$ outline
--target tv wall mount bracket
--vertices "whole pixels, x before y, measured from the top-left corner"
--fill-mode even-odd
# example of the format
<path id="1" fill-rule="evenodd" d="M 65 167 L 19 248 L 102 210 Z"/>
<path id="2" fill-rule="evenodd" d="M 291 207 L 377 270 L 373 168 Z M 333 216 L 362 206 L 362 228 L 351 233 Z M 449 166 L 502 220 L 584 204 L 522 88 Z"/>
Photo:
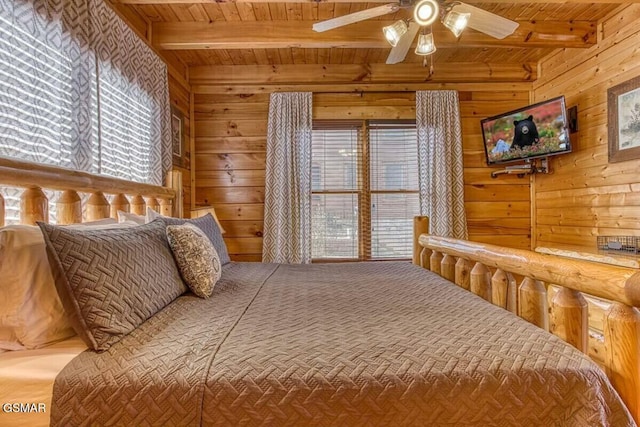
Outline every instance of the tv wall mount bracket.
<path id="1" fill-rule="evenodd" d="M 523 178 L 526 175 L 530 175 L 536 173 L 541 173 L 546 174 L 550 173 L 548 157 L 544 157 L 540 159 L 533 159 L 525 160 L 525 164 L 520 165 L 506 166 L 504 169 L 491 172 L 491 177 L 496 178 L 500 175 L 508 174 L 509 175 L 516 174 L 519 178 Z"/>

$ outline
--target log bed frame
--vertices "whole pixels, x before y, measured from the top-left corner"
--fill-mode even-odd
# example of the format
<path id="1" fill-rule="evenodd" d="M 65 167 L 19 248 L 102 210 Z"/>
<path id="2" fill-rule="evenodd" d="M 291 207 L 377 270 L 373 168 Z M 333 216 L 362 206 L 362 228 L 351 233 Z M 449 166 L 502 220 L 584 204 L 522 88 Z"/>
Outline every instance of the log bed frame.
<path id="1" fill-rule="evenodd" d="M 25 188 L 21 196 L 20 223 L 33 225 L 37 221 L 49 222 L 48 210 L 49 202 L 42 189 L 63 191 L 56 201 L 57 224 L 69 224 L 83 222 L 83 207 L 79 193 L 90 193 L 86 206 L 86 222 L 112 217 L 117 218 L 117 210 L 144 215 L 148 206 L 166 216 L 182 217 L 182 174 L 178 171 L 170 171 L 167 177 L 167 187 L 139 183 L 52 166 L 43 165 L 14 159 L 0 158 L 0 185 Z M 5 225 L 5 202 L 0 194 L 0 227 Z M 113 196 L 110 203 L 105 194 Z"/>
<path id="2" fill-rule="evenodd" d="M 640 312 L 636 307 L 640 307 L 640 271 L 634 269 L 498 246 L 428 235 L 429 222 L 427 217 L 415 217 L 414 225 L 413 263 L 433 271 L 446 279 L 492 303 L 511 311 L 528 321 L 556 335 L 591 357 L 603 367 L 613 385 L 630 411 L 636 422 L 640 423 Z M 606 300 L 604 313 L 597 304 L 589 304 L 582 293 Z M 588 320 L 597 318 L 598 309 L 603 321 Z M 518 287 L 515 275 L 523 277 Z M 603 333 L 596 333 L 599 324 Z"/>
<path id="3" fill-rule="evenodd" d="M 532 323 L 552 332 L 592 357 L 604 367 L 611 381 L 636 420 L 640 420 L 640 313 L 636 307 L 640 307 L 640 274 L 638 270 L 502 247 L 428 235 L 428 217 L 416 217 L 414 221 L 413 263 L 428 269 L 491 302 L 515 313 Z M 10 159 L 0 158 L 0 185 L 24 188 L 21 198 L 20 219 L 21 224 L 33 224 L 37 221 L 48 221 L 48 200 L 42 189 L 62 191 L 56 202 L 57 222 L 63 224 L 82 222 L 83 210 L 79 193 L 90 193 L 85 208 L 85 221 L 92 221 L 117 216 L 118 210 L 144 215 L 147 206 L 165 215 L 182 216 L 182 177 L 180 172 L 172 171 L 167 178 L 167 187 L 143 184 L 56 167 Z M 582 293 L 608 300 L 606 312 L 596 304 L 588 304 Z M 0 227 L 5 223 L 4 200 L 0 194 Z M 603 332 L 589 335 L 590 324 Z M 514 274 L 523 277 L 518 288 Z M 600 322 L 594 320 L 598 311 L 603 316 Z M 104 195 L 112 195 L 110 203 Z"/>

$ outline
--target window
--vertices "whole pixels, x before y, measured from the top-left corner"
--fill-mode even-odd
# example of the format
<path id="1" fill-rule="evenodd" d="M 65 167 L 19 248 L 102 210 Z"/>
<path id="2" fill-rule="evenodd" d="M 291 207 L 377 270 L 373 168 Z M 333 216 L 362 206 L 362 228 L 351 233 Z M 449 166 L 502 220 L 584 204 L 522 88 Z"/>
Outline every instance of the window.
<path id="1" fill-rule="evenodd" d="M 417 138 L 414 124 L 402 122 L 345 122 L 315 122 L 312 143 L 312 163 L 320 168 L 320 172 L 312 171 L 312 255 L 314 259 L 330 258 L 351 259 L 387 259 L 410 258 L 412 249 L 412 231 L 413 217 L 419 213 L 418 163 L 417 158 Z"/>
<path id="2" fill-rule="evenodd" d="M 39 8 L 35 3 L 10 1 L 0 8 L 0 156 L 47 164 L 159 185 L 163 182 L 164 174 L 171 166 L 171 149 L 167 116 L 169 111 L 168 84 L 165 64 L 115 13 L 103 0 L 91 3 L 91 14 L 84 3 L 55 2 Z M 16 222 L 21 190 L 2 188 L 1 192 L 5 198 L 8 224 Z M 56 210 L 50 209 L 52 221 Z"/>
<path id="3" fill-rule="evenodd" d="M 317 163 L 313 163 L 312 166 L 312 190 L 314 191 L 318 191 L 322 189 L 322 169 L 321 165 Z"/>
<path id="4" fill-rule="evenodd" d="M 360 144 L 360 127 L 358 123 L 344 123 L 341 128 L 330 128 L 314 129 L 312 136 L 312 255 L 316 258 L 358 258 L 359 250 L 358 230 L 360 189 L 355 178 L 358 168 Z"/>
<path id="5" fill-rule="evenodd" d="M 66 167 L 74 167 L 70 160 L 73 108 L 71 93 L 73 84 L 72 61 L 67 51 L 73 46 L 59 46 L 55 41 L 63 35 L 63 23 L 57 19 L 49 20 L 39 13 L 17 10 L 18 5 L 8 9 L 0 8 L 0 155 Z M 31 21 L 28 26 L 23 20 Z"/>
<path id="6" fill-rule="evenodd" d="M 382 161 L 383 170 L 384 188 L 386 190 L 395 190 L 404 188 L 407 177 L 406 170 L 406 165 L 396 162 L 388 162 Z"/>

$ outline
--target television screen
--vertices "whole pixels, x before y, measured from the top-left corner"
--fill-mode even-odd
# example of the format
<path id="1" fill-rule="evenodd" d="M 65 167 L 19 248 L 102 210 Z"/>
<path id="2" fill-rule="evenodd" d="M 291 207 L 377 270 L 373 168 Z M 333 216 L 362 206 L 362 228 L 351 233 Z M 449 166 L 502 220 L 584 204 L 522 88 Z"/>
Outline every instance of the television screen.
<path id="1" fill-rule="evenodd" d="M 502 114 L 484 119 L 481 122 L 486 158 L 489 165 L 516 161 L 559 154 L 571 151 L 564 96 L 556 98 Z"/>

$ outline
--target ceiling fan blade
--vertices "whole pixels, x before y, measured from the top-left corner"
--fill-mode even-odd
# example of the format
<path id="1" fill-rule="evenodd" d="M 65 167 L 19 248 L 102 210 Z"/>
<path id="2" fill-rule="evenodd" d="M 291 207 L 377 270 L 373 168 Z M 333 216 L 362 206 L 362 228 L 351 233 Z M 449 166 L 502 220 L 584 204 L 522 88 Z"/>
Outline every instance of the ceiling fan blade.
<path id="1" fill-rule="evenodd" d="M 403 61 L 405 58 L 411 46 L 414 39 L 420 28 L 420 26 L 414 22 L 411 22 L 409 25 L 408 30 L 400 39 L 397 45 L 393 47 L 386 61 L 386 64 L 395 64 Z"/>
<path id="2" fill-rule="evenodd" d="M 388 4 L 372 8 L 349 14 L 323 21 L 313 24 L 313 30 L 317 32 L 322 32 L 357 22 L 376 17 L 395 12 L 400 9 L 397 3 Z"/>
<path id="3" fill-rule="evenodd" d="M 452 8 L 457 12 L 466 13 L 471 13 L 467 26 L 469 27 L 498 39 L 502 39 L 512 34 L 520 24 L 518 23 L 495 14 L 473 6 L 464 3 L 460 3 Z"/>

